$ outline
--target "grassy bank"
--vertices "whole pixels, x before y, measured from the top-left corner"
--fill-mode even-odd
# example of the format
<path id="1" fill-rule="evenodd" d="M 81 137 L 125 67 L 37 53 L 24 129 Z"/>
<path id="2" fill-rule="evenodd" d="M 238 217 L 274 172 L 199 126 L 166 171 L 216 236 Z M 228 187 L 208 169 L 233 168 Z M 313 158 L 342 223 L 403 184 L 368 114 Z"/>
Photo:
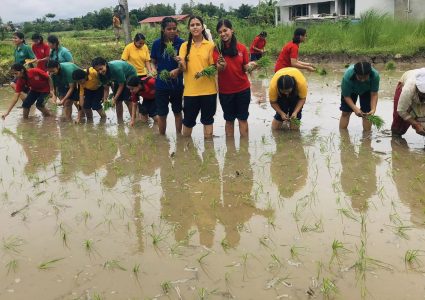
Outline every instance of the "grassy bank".
<path id="1" fill-rule="evenodd" d="M 346 22 L 312 24 L 307 27 L 309 40 L 300 47 L 300 55 L 323 55 L 374 56 L 383 56 L 392 57 L 398 55 L 410 57 L 423 53 L 425 49 L 425 21 L 420 22 L 410 21 L 396 21 L 388 17 L 379 15 L 373 12 L 366 14 L 357 24 Z M 112 30 L 89 30 L 83 31 L 60 32 L 56 33 L 60 38 L 62 44 L 72 51 L 76 63 L 82 66 L 88 66 L 92 58 L 96 56 L 102 56 L 108 59 L 119 59 L 124 47 L 124 43 L 115 44 Z M 249 25 L 245 21 L 233 20 L 235 31 L 239 41 L 249 46 L 255 35 L 264 30 L 268 32 L 267 49 L 272 56 L 277 56 L 284 44 L 291 39 L 295 26 L 265 27 Z M 0 43 L 0 82 L 4 82 L 7 71 L 12 61 L 13 47 L 9 39 Z M 144 27 L 133 30 L 133 34 L 141 31 L 146 37 L 149 46 L 159 36 L 159 28 Z M 205 20 L 214 35 L 216 19 Z M 179 26 L 181 37 L 187 38 L 187 28 L 184 24 Z"/>

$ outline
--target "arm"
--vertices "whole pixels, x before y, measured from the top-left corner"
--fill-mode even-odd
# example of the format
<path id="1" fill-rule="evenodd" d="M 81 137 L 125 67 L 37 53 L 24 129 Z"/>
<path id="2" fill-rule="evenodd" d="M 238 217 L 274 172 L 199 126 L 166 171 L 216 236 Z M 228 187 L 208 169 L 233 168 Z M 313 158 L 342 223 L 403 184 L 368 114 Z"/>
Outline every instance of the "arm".
<path id="1" fill-rule="evenodd" d="M 376 112 L 376 108 L 378 99 L 378 92 L 371 92 L 371 96 L 370 105 L 371 108 L 370 112 L 367 112 L 366 115 L 372 115 Z"/>
<path id="2" fill-rule="evenodd" d="M 313 65 L 309 63 L 306 63 L 299 61 L 295 58 L 291 58 L 291 66 L 300 69 L 305 69 L 311 71 L 315 71 L 315 69 Z"/>
<path id="3" fill-rule="evenodd" d="M 48 82 L 49 80 L 49 85 L 51 101 L 52 103 L 56 104 L 57 97 L 56 97 L 54 85 L 52 78 L 49 75 Z"/>
<path id="4" fill-rule="evenodd" d="M 298 113 L 299 113 L 306 101 L 306 98 L 301 98 L 303 99 L 299 99 L 299 101 L 298 101 L 296 106 L 291 116 L 289 117 L 293 118 L 297 118 Z"/>
<path id="5" fill-rule="evenodd" d="M 278 103 L 276 102 L 270 102 L 271 105 L 274 110 L 280 115 L 283 120 L 288 120 L 288 116 L 282 111 Z"/>
<path id="6" fill-rule="evenodd" d="M 118 99 L 121 95 L 124 89 L 125 84 L 123 83 L 119 83 L 119 85 L 115 95 L 112 101 L 113 103 L 113 105 L 115 105 Z"/>
<path id="7" fill-rule="evenodd" d="M 71 83 L 69 86 L 69 88 L 66 94 L 61 101 L 61 105 L 62 105 L 66 102 L 65 101 L 69 99 L 69 98 L 72 94 L 75 88 L 76 83 Z"/>
<path id="8" fill-rule="evenodd" d="M 15 93 L 15 95 L 13 99 L 11 104 L 8 109 L 7 112 L 2 115 L 2 119 L 5 120 L 7 116 L 8 116 L 10 112 L 14 107 L 19 99 L 21 94 L 21 92 L 17 92 L 19 93 Z"/>
<path id="9" fill-rule="evenodd" d="M 353 111 L 358 117 L 363 117 L 364 113 L 355 105 L 351 97 L 349 96 L 344 96 L 344 100 L 347 104 Z"/>

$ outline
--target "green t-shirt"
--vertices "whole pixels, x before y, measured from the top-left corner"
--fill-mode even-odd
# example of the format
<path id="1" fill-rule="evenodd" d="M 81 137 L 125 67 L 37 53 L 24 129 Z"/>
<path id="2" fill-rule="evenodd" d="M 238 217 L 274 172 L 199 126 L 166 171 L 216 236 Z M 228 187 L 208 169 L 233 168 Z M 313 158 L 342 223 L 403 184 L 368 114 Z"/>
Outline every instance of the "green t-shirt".
<path id="1" fill-rule="evenodd" d="M 22 44 L 14 49 L 14 59 L 15 63 L 25 64 L 25 60 L 28 59 L 35 59 L 35 56 L 31 48 L 31 47 L 26 44 Z"/>
<path id="2" fill-rule="evenodd" d="M 73 63 L 66 62 L 64 63 L 60 63 L 60 72 L 56 75 L 52 75 L 52 79 L 55 85 L 55 86 L 60 87 L 67 86 L 70 84 L 75 82 L 72 78 L 72 74 L 75 70 L 80 69 L 78 66 Z"/>
<path id="3" fill-rule="evenodd" d="M 135 68 L 133 66 L 126 62 L 121 60 L 116 60 L 108 62 L 108 71 L 106 75 L 107 76 L 101 76 L 102 83 L 113 82 L 118 83 L 116 84 L 126 83 L 126 82 L 129 78 L 137 76 L 137 72 Z"/>
<path id="4" fill-rule="evenodd" d="M 349 97 L 353 94 L 361 95 L 367 92 L 379 92 L 379 85 L 380 77 L 378 72 L 373 68 L 367 81 L 363 82 L 358 81 L 354 73 L 354 65 L 350 65 L 346 71 L 344 75 L 342 80 L 341 87 L 342 96 Z"/>
<path id="5" fill-rule="evenodd" d="M 65 47 L 59 46 L 58 50 L 52 49 L 50 52 L 49 59 L 58 61 L 59 63 L 68 62 L 73 62 L 73 58 L 71 52 L 66 48 Z"/>

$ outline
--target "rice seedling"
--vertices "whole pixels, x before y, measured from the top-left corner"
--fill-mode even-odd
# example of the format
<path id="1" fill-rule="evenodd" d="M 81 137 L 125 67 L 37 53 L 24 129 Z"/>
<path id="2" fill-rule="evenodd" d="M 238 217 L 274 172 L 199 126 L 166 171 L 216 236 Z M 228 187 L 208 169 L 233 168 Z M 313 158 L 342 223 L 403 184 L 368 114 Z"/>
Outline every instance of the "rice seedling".
<path id="1" fill-rule="evenodd" d="M 388 71 L 392 71 L 396 69 L 396 63 L 392 60 L 388 61 L 385 65 L 385 69 Z"/>
<path id="2" fill-rule="evenodd" d="M 24 243 L 25 242 L 22 238 L 15 236 L 10 236 L 5 239 L 3 237 L 3 243 L 2 247 L 5 252 L 12 252 L 17 254 L 21 252 L 20 246 L 21 247 Z"/>
<path id="3" fill-rule="evenodd" d="M 127 269 L 120 264 L 120 261 L 116 260 L 108 260 L 103 264 L 104 269 L 112 270 L 116 270 L 116 269 L 124 271 L 127 271 Z"/>
<path id="4" fill-rule="evenodd" d="M 172 286 L 172 283 L 169 281 L 165 281 L 160 284 L 160 285 L 163 292 L 163 293 L 167 295 L 171 290 Z"/>
<path id="5" fill-rule="evenodd" d="M 165 82 L 169 82 L 171 80 L 171 76 L 169 71 L 165 69 L 163 70 L 159 73 L 159 79 Z"/>
<path id="6" fill-rule="evenodd" d="M 358 217 L 357 217 L 352 209 L 343 208 L 339 208 L 341 209 L 338 209 L 338 213 L 341 215 L 341 219 L 344 216 L 348 218 L 357 222 L 359 222 L 359 221 Z"/>
<path id="7" fill-rule="evenodd" d="M 206 77 L 210 78 L 215 76 L 217 72 L 217 69 L 215 65 L 211 65 L 205 68 L 201 71 L 196 73 L 195 75 L 195 79 L 198 79 L 202 77 Z"/>
<path id="8" fill-rule="evenodd" d="M 88 239 L 84 241 L 83 245 L 85 250 L 89 255 L 93 253 L 94 250 L 95 252 L 95 249 L 93 244 L 93 240 L 89 239 Z"/>
<path id="9" fill-rule="evenodd" d="M 263 56 L 258 60 L 256 62 L 257 67 L 261 69 L 265 69 L 269 68 L 272 64 L 272 61 L 269 56 Z"/>
<path id="10" fill-rule="evenodd" d="M 202 287 L 203 288 L 198 289 L 198 295 L 200 300 L 204 300 L 207 299 L 207 298 L 209 294 L 208 290 L 207 289 Z"/>
<path id="11" fill-rule="evenodd" d="M 303 233 L 308 232 L 314 232 L 319 233 L 324 232 L 322 220 L 318 220 L 318 221 L 313 224 L 314 225 L 309 225 L 303 224 L 301 228 L 301 232 Z"/>
<path id="12" fill-rule="evenodd" d="M 111 100 L 107 100 L 103 102 L 103 110 L 106 111 L 107 111 L 113 107 L 113 104 Z"/>
<path id="13" fill-rule="evenodd" d="M 379 130 L 385 125 L 385 121 L 380 117 L 376 115 L 369 115 L 365 118 L 370 122 L 371 122 L 373 126 L 374 126 Z"/>
<path id="14" fill-rule="evenodd" d="M 163 57 L 167 56 L 171 59 L 172 59 L 177 56 L 177 52 L 174 47 L 172 42 L 170 41 L 166 43 L 166 47 L 164 49 Z"/>
<path id="15" fill-rule="evenodd" d="M 319 67 L 317 68 L 316 69 L 316 73 L 322 76 L 328 75 L 327 74 L 327 70 L 324 68 Z"/>
<path id="16" fill-rule="evenodd" d="M 101 300 L 105 299 L 103 296 L 97 293 L 94 293 L 93 296 L 93 300 Z"/>
<path id="17" fill-rule="evenodd" d="M 54 264 L 65 259 L 64 256 L 63 258 L 59 258 L 50 260 L 45 262 L 40 263 L 38 267 L 38 269 L 42 270 L 46 270 L 52 268 Z"/>
<path id="18" fill-rule="evenodd" d="M 327 278 L 323 278 L 322 284 L 320 290 L 323 295 L 324 299 L 332 299 L 338 293 L 338 289 L 333 281 Z"/>
<path id="19" fill-rule="evenodd" d="M 301 254 L 300 251 L 301 250 L 306 249 L 303 247 L 301 247 L 293 245 L 290 248 L 290 252 L 291 258 L 295 260 L 299 260 Z"/>
<path id="20" fill-rule="evenodd" d="M 424 251 L 416 249 L 410 249 L 406 251 L 404 259 L 406 266 L 408 265 L 410 267 L 415 268 L 419 267 L 423 265 L 422 260 L 418 257 L 423 255 L 420 254 L 424 252 Z"/>
<path id="21" fill-rule="evenodd" d="M 81 216 L 84 221 L 85 225 L 87 225 L 87 221 L 92 218 L 92 216 L 90 212 L 88 211 L 83 211 L 81 215 Z"/>
<path id="22" fill-rule="evenodd" d="M 132 272 L 136 279 L 138 280 L 139 278 L 140 268 L 140 264 L 135 264 L 132 269 Z"/>
<path id="23" fill-rule="evenodd" d="M 221 241 L 221 243 L 220 243 L 224 251 L 226 252 L 230 249 L 230 245 L 227 239 L 225 238 L 224 237 Z"/>
<path id="24" fill-rule="evenodd" d="M 301 126 L 301 120 L 297 118 L 290 118 L 290 123 L 292 126 L 299 127 Z"/>
<path id="25" fill-rule="evenodd" d="M 222 55 L 223 44 L 221 38 L 219 37 L 214 40 L 215 46 L 219 54 Z"/>
<path id="26" fill-rule="evenodd" d="M 8 274 L 13 271 L 15 274 L 18 267 L 18 261 L 15 259 L 13 259 L 9 261 L 5 266 L 7 269 L 7 274 Z"/>
<path id="27" fill-rule="evenodd" d="M 204 264 L 203 260 L 212 253 L 210 252 L 208 252 L 202 255 L 197 259 L 198 263 L 202 265 L 203 264 Z"/>
<path id="28" fill-rule="evenodd" d="M 334 259 L 336 259 L 339 265 L 340 263 L 341 265 L 341 257 L 347 253 L 352 251 L 347 249 L 341 241 L 335 240 L 334 240 L 332 244 L 332 254 L 331 258 L 329 262 L 329 266 L 331 265 Z"/>

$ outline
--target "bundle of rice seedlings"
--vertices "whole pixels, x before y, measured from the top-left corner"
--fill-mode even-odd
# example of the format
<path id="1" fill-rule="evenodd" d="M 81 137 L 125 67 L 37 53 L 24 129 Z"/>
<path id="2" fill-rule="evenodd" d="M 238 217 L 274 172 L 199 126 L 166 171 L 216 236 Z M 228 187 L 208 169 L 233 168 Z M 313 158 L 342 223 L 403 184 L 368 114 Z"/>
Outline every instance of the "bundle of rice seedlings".
<path id="1" fill-rule="evenodd" d="M 166 46 L 164 50 L 164 56 L 168 56 L 169 58 L 173 58 L 178 55 L 177 54 L 177 53 L 174 47 L 172 42 L 170 41 L 166 43 Z"/>
<path id="2" fill-rule="evenodd" d="M 196 79 L 198 79 L 202 77 L 214 77 L 216 75 L 217 71 L 217 69 L 215 65 L 211 65 L 205 68 L 201 71 L 196 73 L 195 78 Z"/>
<path id="3" fill-rule="evenodd" d="M 247 71 L 249 73 L 250 73 L 256 68 L 267 70 L 272 64 L 272 63 L 271 59 L 267 56 L 264 56 L 259 59 L 260 60 L 255 61 L 256 65 L 256 67 L 252 66 L 249 67 Z"/>
<path id="4" fill-rule="evenodd" d="M 369 115 L 365 118 L 370 122 L 371 122 L 373 126 L 375 126 L 378 130 L 382 128 L 384 126 L 385 122 L 382 118 L 376 115 Z"/>
<path id="5" fill-rule="evenodd" d="M 301 124 L 301 120 L 300 120 L 297 118 L 290 118 L 290 123 L 291 125 L 299 127 Z"/>
<path id="6" fill-rule="evenodd" d="M 214 40 L 215 46 L 219 54 L 222 55 L 222 42 L 219 36 L 218 38 L 217 38 Z"/>
<path id="7" fill-rule="evenodd" d="M 106 111 L 113 107 L 112 102 L 111 100 L 108 100 L 103 102 L 103 107 L 104 111 Z"/>
<path id="8" fill-rule="evenodd" d="M 169 71 L 165 69 L 161 71 L 159 75 L 159 79 L 165 82 L 169 81 L 171 80 L 171 76 Z"/>

